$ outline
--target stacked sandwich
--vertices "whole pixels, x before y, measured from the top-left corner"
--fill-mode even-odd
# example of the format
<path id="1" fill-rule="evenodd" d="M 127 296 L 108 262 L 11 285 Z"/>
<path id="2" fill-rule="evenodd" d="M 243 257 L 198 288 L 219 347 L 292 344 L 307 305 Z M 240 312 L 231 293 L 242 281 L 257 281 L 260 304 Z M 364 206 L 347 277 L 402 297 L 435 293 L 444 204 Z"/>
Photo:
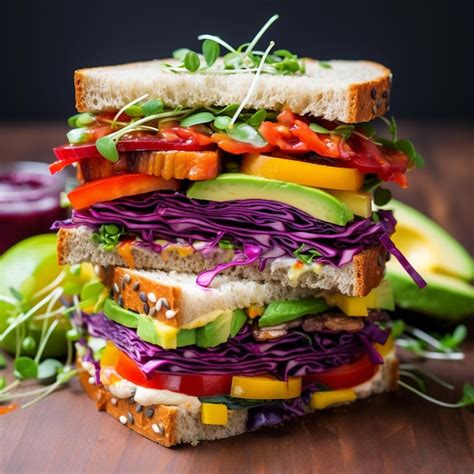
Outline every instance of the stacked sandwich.
<path id="1" fill-rule="evenodd" d="M 155 61 L 75 71 L 75 83 L 78 114 L 70 118 L 69 144 L 54 149 L 58 160 L 50 166 L 53 173 L 75 163 L 80 184 L 68 194 L 73 210 L 71 219 L 56 223 L 59 230 L 58 251 L 60 264 L 92 263 L 109 291 L 97 314 L 82 314 L 77 322 L 87 335 L 78 344 L 78 361 L 84 390 L 105 410 L 127 427 L 165 446 L 222 438 L 290 420 L 294 417 L 396 388 L 397 364 L 386 311 L 394 309 L 391 291 L 383 277 L 386 260 L 392 252 L 421 285 L 422 281 L 390 241 L 395 222 L 390 212 L 373 210 L 373 191 L 384 197 L 379 184 L 390 181 L 406 187 L 406 173 L 420 157 L 407 141 L 377 137 L 369 121 L 387 112 L 391 72 L 381 65 L 368 62 L 334 61 L 327 63 L 311 60 L 283 75 L 264 71 L 287 60 L 289 51 L 273 54 L 257 55 L 259 70 L 229 74 L 226 61 L 215 59 L 202 71 L 190 61 L 198 55 L 187 50 L 184 63 Z"/>

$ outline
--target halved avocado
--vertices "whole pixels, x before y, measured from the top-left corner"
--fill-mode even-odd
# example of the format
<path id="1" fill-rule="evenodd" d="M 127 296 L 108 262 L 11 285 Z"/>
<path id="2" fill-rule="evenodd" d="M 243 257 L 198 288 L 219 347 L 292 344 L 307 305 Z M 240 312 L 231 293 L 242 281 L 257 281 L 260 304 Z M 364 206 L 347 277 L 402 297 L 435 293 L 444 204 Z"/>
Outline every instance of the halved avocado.
<path id="1" fill-rule="evenodd" d="M 396 231 L 392 238 L 396 245 L 427 282 L 427 286 L 420 290 L 396 260 L 392 258 L 387 265 L 387 277 L 392 285 L 396 305 L 401 308 L 422 313 L 442 319 L 456 321 L 474 313 L 474 289 L 470 282 L 473 277 L 474 265 L 471 257 L 464 247 L 439 225 L 417 210 L 396 200 L 392 200 L 385 208 L 392 209 L 397 220 Z"/>
<path id="2" fill-rule="evenodd" d="M 447 275 L 467 281 L 471 281 L 474 277 L 474 269 L 473 260 L 467 251 L 460 243 L 438 224 L 414 208 L 392 199 L 384 208 L 393 210 L 397 222 L 396 231 L 392 238 L 394 242 L 416 269 L 423 274 L 430 273 Z"/>
<path id="3" fill-rule="evenodd" d="M 317 219 L 343 226 L 353 219 L 353 214 L 347 205 L 339 199 L 325 191 L 318 189 L 287 182 L 238 173 L 225 173 L 212 180 L 198 181 L 191 185 L 187 192 L 189 198 L 220 202 L 236 200 L 257 199 L 277 201 L 287 204 L 303 211 Z"/>
<path id="4" fill-rule="evenodd" d="M 428 286 L 420 290 L 402 268 L 390 267 L 387 271 L 387 275 L 392 285 L 397 306 L 401 308 L 429 315 L 440 319 L 456 321 L 466 317 L 474 313 L 474 288 L 470 285 L 462 280 L 445 275 L 437 274 L 423 274 Z"/>

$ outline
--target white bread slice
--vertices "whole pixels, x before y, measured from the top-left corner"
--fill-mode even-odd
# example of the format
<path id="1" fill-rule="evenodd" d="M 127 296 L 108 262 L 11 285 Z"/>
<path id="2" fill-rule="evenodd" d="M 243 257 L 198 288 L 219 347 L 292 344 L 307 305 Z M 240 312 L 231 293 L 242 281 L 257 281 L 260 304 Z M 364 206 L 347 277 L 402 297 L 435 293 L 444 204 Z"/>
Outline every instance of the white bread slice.
<path id="1" fill-rule="evenodd" d="M 306 73 L 302 75 L 287 76 L 263 75 L 259 77 L 254 91 L 246 105 L 247 108 L 262 108 L 279 111 L 286 105 L 295 113 L 303 115 L 308 114 L 326 119 L 351 123 L 364 122 L 385 114 L 388 109 L 389 92 L 391 83 L 391 71 L 378 63 L 366 61 L 330 61 L 331 68 L 322 68 L 317 60 L 305 59 Z M 163 63 L 171 60 L 155 60 L 114 66 L 80 69 L 75 72 L 76 107 L 78 111 L 100 112 L 120 109 L 124 105 L 145 94 L 162 99 L 169 106 L 225 106 L 244 101 L 255 75 L 249 73 L 226 74 L 174 73 L 163 67 Z"/>
<path id="2" fill-rule="evenodd" d="M 178 405 L 152 405 L 153 413 L 152 417 L 147 417 L 145 408 L 137 404 L 132 397 L 117 399 L 102 385 L 93 385 L 89 383 L 89 375 L 86 371 L 82 371 L 79 376 L 81 384 L 85 391 L 96 403 L 97 408 L 108 413 L 125 424 L 128 428 L 149 439 L 166 447 L 170 447 L 178 444 L 189 443 L 195 446 L 201 441 L 226 438 L 247 432 L 247 423 L 248 409 L 228 410 L 228 422 L 226 426 L 207 425 L 201 423 L 200 410 L 200 404 L 189 404 L 185 403 Z M 374 377 L 367 382 L 354 388 L 358 399 L 366 398 L 372 395 L 397 389 L 398 376 L 398 361 L 394 352 L 385 356 L 385 362 Z M 308 408 L 308 414 L 315 412 Z M 78 366 L 81 367 L 81 363 L 78 358 Z"/>
<path id="3" fill-rule="evenodd" d="M 195 283 L 196 275 L 162 271 L 150 272 L 143 270 L 132 270 L 120 267 L 109 267 L 105 273 L 105 279 L 109 287 L 113 290 L 114 298 L 125 308 L 143 314 L 148 314 L 170 326 L 179 327 L 195 322 L 199 318 L 214 312 L 247 308 L 252 305 L 263 305 L 275 300 L 290 299 L 298 299 L 308 296 L 315 295 L 315 290 L 306 288 L 295 288 L 282 286 L 276 282 L 269 282 L 259 283 L 247 280 L 236 280 L 223 276 L 216 277 L 209 288 L 202 288 Z M 162 300 L 156 309 L 156 303 L 162 298 L 166 298 L 166 303 Z"/>
<path id="4" fill-rule="evenodd" d="M 278 259 L 272 264 L 268 264 L 264 270 L 260 271 L 256 265 L 236 267 L 227 270 L 222 274 L 238 279 L 244 279 L 260 282 L 277 282 L 281 285 L 285 286 L 333 291 L 352 296 L 366 296 L 371 290 L 379 285 L 384 273 L 386 253 L 382 248 L 376 247 L 365 251 L 355 256 L 352 262 L 339 268 L 326 265 L 318 272 L 310 271 L 303 273 L 289 273 L 292 264 L 296 261 L 292 259 Z M 132 246 L 133 265 L 129 265 L 120 254 L 115 251 L 106 251 L 92 241 L 92 230 L 84 225 L 69 229 L 60 229 L 58 233 L 58 259 L 60 264 L 74 264 L 86 262 L 101 266 L 132 266 L 138 269 L 174 271 L 182 273 L 199 273 L 204 270 L 214 268 L 219 262 L 218 257 L 205 259 L 197 252 L 187 257 L 181 257 L 176 253 L 171 253 L 165 258 L 160 254 L 139 246 Z"/>

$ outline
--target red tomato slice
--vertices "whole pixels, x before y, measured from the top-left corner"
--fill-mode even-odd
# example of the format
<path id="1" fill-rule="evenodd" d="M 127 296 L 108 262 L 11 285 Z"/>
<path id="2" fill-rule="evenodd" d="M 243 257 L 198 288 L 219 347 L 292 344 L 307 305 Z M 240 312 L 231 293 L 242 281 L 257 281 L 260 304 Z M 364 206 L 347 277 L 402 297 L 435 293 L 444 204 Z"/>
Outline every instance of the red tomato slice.
<path id="1" fill-rule="evenodd" d="M 308 385 L 314 382 L 319 382 L 334 390 L 346 388 L 350 388 L 367 381 L 374 376 L 378 369 L 378 366 L 372 364 L 367 354 L 365 352 L 361 357 L 354 362 L 348 364 L 344 364 L 340 366 L 322 373 L 311 374 L 303 377 L 303 385 Z"/>
<path id="2" fill-rule="evenodd" d="M 134 362 L 128 356 L 121 352 L 115 367 L 118 374 L 137 385 L 149 388 L 158 389 L 164 389 L 193 396 L 212 396 L 225 395 L 230 393 L 232 379 L 232 375 L 201 375 L 197 374 L 189 375 L 178 375 L 166 373 L 158 373 L 147 379 Z"/>
<path id="3" fill-rule="evenodd" d="M 209 137 L 205 138 L 210 141 L 201 140 L 200 143 L 187 139 L 180 138 L 173 142 L 166 139 L 146 135 L 130 138 L 122 139 L 117 144 L 117 149 L 119 152 L 136 151 L 166 151 L 170 150 L 185 151 L 199 151 L 206 150 L 212 147 Z M 87 158 L 103 158 L 98 151 L 94 143 L 90 143 L 79 145 L 64 145 L 54 148 L 53 151 L 58 160 L 50 165 L 50 172 L 54 174 L 60 171 L 65 167 Z"/>
<path id="4" fill-rule="evenodd" d="M 248 143 L 239 141 L 233 139 L 227 135 L 222 133 L 214 133 L 211 138 L 212 142 L 217 143 L 220 149 L 232 154 L 257 153 L 264 153 L 273 151 L 276 147 L 270 144 L 264 147 L 256 147 Z"/>
<path id="5" fill-rule="evenodd" d="M 77 187 L 67 195 L 74 209 L 80 209 L 85 208 L 100 202 L 109 201 L 122 197 L 145 193 L 160 190 L 177 190 L 180 183 L 176 180 L 164 180 L 163 178 L 144 174 L 124 174 L 122 175 L 112 176 L 92 181 Z"/>

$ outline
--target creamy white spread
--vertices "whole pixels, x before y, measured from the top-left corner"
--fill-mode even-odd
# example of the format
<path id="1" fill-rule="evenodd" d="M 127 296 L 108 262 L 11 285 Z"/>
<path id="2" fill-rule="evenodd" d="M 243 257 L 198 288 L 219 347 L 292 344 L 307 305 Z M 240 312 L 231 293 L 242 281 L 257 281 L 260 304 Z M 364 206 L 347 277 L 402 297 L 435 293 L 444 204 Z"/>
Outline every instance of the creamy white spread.
<path id="1" fill-rule="evenodd" d="M 153 389 L 137 386 L 134 398 L 135 402 L 145 406 L 157 404 L 170 405 L 182 405 L 188 408 L 200 409 L 199 408 L 201 404 L 200 400 L 196 397 L 178 393 L 167 390 L 163 390 Z"/>
<path id="2" fill-rule="evenodd" d="M 271 264 L 270 268 L 271 274 L 281 269 L 286 270 L 290 284 L 296 285 L 299 279 L 302 275 L 310 272 L 318 274 L 323 270 L 323 265 L 316 263 L 305 264 L 298 260 L 293 258 L 286 257 L 282 257 L 274 260 Z"/>
<path id="3" fill-rule="evenodd" d="M 133 396 L 136 390 L 136 385 L 129 381 L 124 379 L 115 382 L 111 384 L 107 385 L 108 390 L 117 398 L 129 398 Z"/>

